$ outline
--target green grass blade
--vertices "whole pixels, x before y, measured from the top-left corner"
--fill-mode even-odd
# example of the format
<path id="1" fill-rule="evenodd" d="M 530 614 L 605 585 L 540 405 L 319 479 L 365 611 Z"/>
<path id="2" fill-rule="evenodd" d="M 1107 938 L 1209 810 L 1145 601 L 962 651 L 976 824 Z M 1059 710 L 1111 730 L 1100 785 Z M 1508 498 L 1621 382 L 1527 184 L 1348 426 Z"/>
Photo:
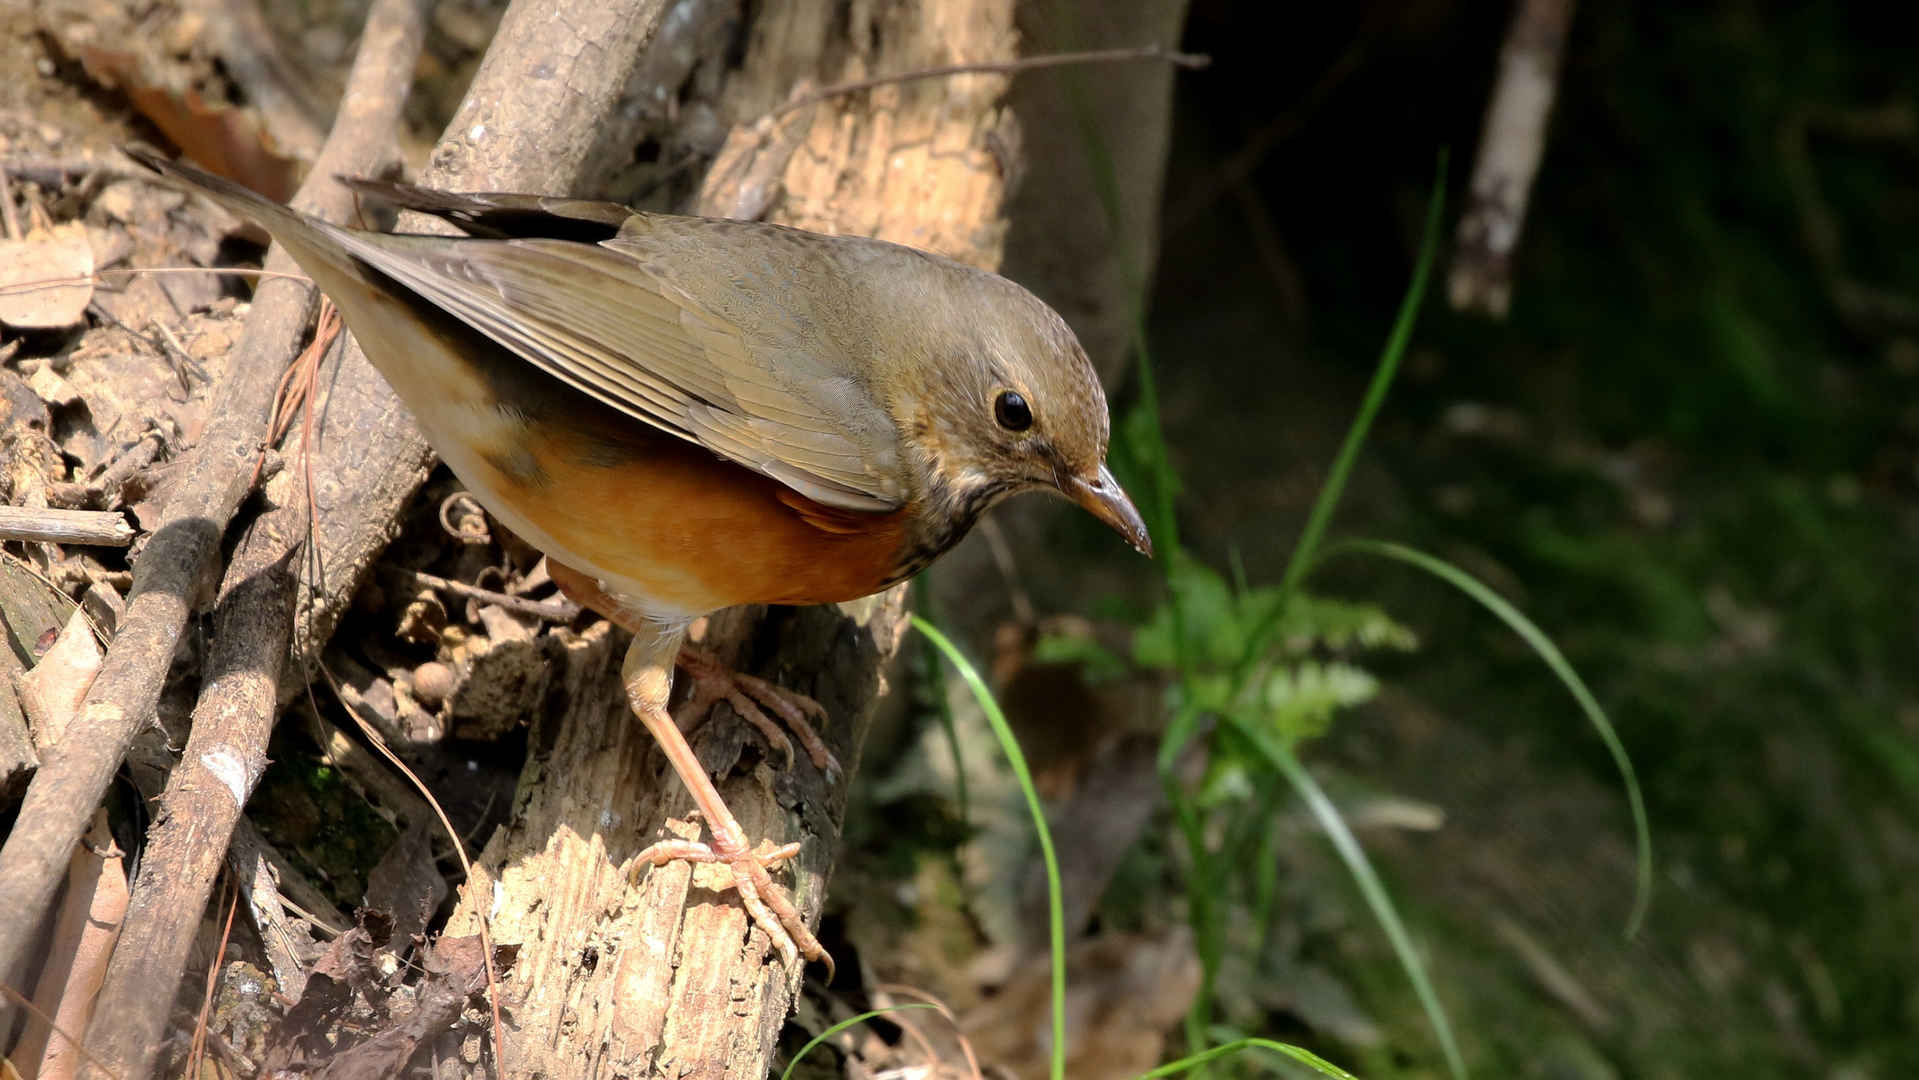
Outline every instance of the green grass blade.
<path id="1" fill-rule="evenodd" d="M 1279 586 L 1281 597 L 1290 599 L 1314 558 L 1320 541 L 1342 497 L 1353 466 L 1391 386 L 1417 320 L 1441 242 L 1448 153 L 1443 147 L 1438 155 L 1434 185 L 1428 203 L 1420 249 L 1412 277 L 1360 407 L 1328 474 L 1312 505 L 1306 523 L 1290 557 Z M 1276 605 L 1247 638 L 1247 650 L 1239 665 L 1242 675 L 1265 648 L 1266 639 L 1286 608 L 1284 602 Z"/>
<path id="2" fill-rule="evenodd" d="M 1213 1060 L 1249 1049 L 1262 1049 L 1285 1056 L 1335 1080 L 1359 1080 L 1353 1074 L 1302 1048 L 1262 1038 L 1244 1038 L 1188 1056 L 1156 1068 L 1139 1076 L 1136 1080 L 1154 1080 L 1175 1075 L 1202 1065 Z"/>
<path id="3" fill-rule="evenodd" d="M 1653 858 L 1648 817 L 1636 772 L 1616 730 L 1590 690 L 1553 642 L 1527 617 L 1485 584 L 1449 563 L 1415 549 L 1386 541 L 1349 540 L 1330 546 L 1321 562 L 1349 553 L 1363 553 L 1394 560 L 1420 568 L 1460 590 L 1500 619 L 1532 648 L 1573 696 L 1611 755 L 1625 787 L 1636 834 L 1637 858 L 1635 900 L 1624 931 L 1628 940 L 1636 936 L 1648 910 L 1653 880 Z"/>
<path id="4" fill-rule="evenodd" d="M 1467 1071 L 1449 1021 L 1426 972 L 1424 963 L 1414 946 L 1386 889 L 1341 815 L 1290 749 L 1280 746 L 1269 734 L 1242 728 L 1271 763 L 1287 778 L 1328 836 L 1387 937 L 1437 1035 L 1450 1072 L 1458 1080 L 1464 1080 Z"/>
<path id="5" fill-rule="evenodd" d="M 936 1009 L 935 1005 L 923 1003 L 909 1003 L 867 1011 L 836 1023 L 816 1035 L 801 1047 L 782 1072 L 779 1080 L 789 1080 L 800 1063 L 809 1053 L 826 1040 L 844 1030 L 888 1013 L 913 1009 Z"/>
<path id="6" fill-rule="evenodd" d="M 1052 1036 L 1050 1077 L 1054 1080 L 1064 1080 L 1066 1049 L 1063 903 L 1057 859 L 1043 808 L 1017 741 L 991 692 L 964 654 L 942 633 L 918 615 L 912 615 L 910 623 L 944 654 L 977 699 L 1012 769 L 1027 804 L 1039 843 L 1047 879 L 1051 972 Z"/>

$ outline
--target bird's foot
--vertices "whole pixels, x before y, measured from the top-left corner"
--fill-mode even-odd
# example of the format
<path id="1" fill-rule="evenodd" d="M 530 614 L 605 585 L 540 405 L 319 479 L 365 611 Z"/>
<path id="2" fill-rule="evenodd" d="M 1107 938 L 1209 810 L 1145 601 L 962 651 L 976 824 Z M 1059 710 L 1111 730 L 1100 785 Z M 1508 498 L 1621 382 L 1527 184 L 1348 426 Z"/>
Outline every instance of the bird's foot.
<path id="1" fill-rule="evenodd" d="M 658 841 L 639 853 L 635 865 L 648 864 L 657 867 L 676 860 L 697 863 L 725 863 L 733 875 L 733 885 L 753 922 L 768 935 L 790 971 L 798 969 L 800 955 L 825 964 L 829 984 L 834 976 L 834 960 L 809 930 L 785 891 L 772 881 L 767 869 L 797 856 L 802 846 L 797 842 L 776 846 L 765 840 L 754 850 L 727 844 L 722 828 L 713 843 L 674 839 Z"/>
<path id="2" fill-rule="evenodd" d="M 711 653 L 691 645 L 683 645 L 675 663 L 692 681 L 692 692 L 685 707 L 689 716 L 703 716 L 712 705 L 723 700 L 764 734 L 769 741 L 784 754 L 786 768 L 794 762 L 793 742 L 769 716 L 767 710 L 778 716 L 806 750 L 814 765 L 823 772 L 830 783 L 837 783 L 841 772 L 839 763 L 814 727 L 813 720 L 823 723 L 828 718 L 825 708 L 808 696 L 757 677 L 732 670 Z"/>

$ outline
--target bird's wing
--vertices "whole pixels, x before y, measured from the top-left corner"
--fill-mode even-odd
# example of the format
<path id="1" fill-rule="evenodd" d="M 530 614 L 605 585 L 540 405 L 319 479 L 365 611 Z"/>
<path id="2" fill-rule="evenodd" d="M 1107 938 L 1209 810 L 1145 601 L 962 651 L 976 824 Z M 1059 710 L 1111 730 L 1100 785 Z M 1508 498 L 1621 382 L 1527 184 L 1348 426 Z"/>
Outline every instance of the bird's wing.
<path id="1" fill-rule="evenodd" d="M 902 506 L 908 493 L 895 430 L 879 401 L 857 381 L 833 375 L 836 366 L 806 354 L 817 342 L 748 339 L 741 329 L 625 254 L 592 244 L 548 239 L 447 241 L 332 228 L 332 234 L 357 257 L 555 377 L 619 410 L 757 470 L 820 503 L 851 510 L 886 511 Z"/>
<path id="2" fill-rule="evenodd" d="M 497 239 L 518 238 L 560 238 L 592 243 L 615 237 L 635 212 L 617 203 L 539 195 L 483 192 L 461 193 L 434 190 L 406 182 L 339 176 L 335 179 L 359 195 L 387 205 L 433 215 L 455 225 L 470 235 Z"/>

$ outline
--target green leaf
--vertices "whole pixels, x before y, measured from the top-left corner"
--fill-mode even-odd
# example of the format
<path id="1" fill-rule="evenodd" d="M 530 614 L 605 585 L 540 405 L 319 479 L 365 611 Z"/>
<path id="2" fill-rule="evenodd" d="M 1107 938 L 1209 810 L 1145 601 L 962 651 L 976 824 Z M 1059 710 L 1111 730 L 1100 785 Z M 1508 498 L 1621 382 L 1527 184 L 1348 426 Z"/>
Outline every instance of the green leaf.
<path id="1" fill-rule="evenodd" d="M 1168 582 L 1172 595 L 1136 634 L 1133 645 L 1133 661 L 1143 668 L 1169 670 L 1181 667 L 1219 668 L 1236 655 L 1243 639 L 1237 599 L 1223 577 L 1204 564 L 1180 552 L 1169 557 Z M 1186 650 L 1180 648 L 1180 635 L 1185 634 Z"/>
<path id="2" fill-rule="evenodd" d="M 1200 809 L 1214 809 L 1226 804 L 1247 802 L 1257 794 L 1257 788 L 1250 774 L 1248 761 L 1242 756 L 1228 753 L 1216 753 L 1208 759 L 1206 772 L 1194 796 L 1194 802 Z"/>
<path id="3" fill-rule="evenodd" d="M 1303 647 L 1317 646 L 1341 651 L 1350 649 L 1410 651 L 1418 647 L 1417 634 L 1376 605 L 1295 592 L 1275 625 L 1277 634 L 1291 651 L 1303 651 Z"/>
<path id="4" fill-rule="evenodd" d="M 1337 710 L 1365 703 L 1377 694 L 1379 681 L 1366 671 L 1344 662 L 1303 661 L 1295 665 L 1276 667 L 1268 673 L 1260 690 L 1260 701 L 1278 735 L 1289 744 L 1323 734 Z"/>

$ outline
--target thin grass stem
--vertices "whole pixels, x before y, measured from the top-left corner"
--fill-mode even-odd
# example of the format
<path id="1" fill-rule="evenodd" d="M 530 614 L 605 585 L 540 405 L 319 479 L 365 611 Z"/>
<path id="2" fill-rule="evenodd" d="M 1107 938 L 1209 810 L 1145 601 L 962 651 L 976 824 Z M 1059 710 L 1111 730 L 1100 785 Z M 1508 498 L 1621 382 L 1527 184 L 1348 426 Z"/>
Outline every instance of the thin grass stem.
<path id="1" fill-rule="evenodd" d="M 1015 737 L 990 689 L 967 658 L 946 636 L 920 616 L 911 615 L 911 624 L 941 651 L 975 695 L 1013 771 L 1027 805 L 1039 843 L 1047 881 L 1051 979 L 1052 1037 L 1050 1072 L 1051 1080 L 1064 1080 L 1066 1054 L 1064 924 L 1062 890 L 1056 854 L 1043 807 Z"/>
<path id="2" fill-rule="evenodd" d="M 1649 906 L 1653 880 L 1653 858 L 1648 814 L 1633 764 L 1616 730 L 1593 694 L 1557 646 L 1531 620 L 1488 586 L 1451 564 L 1419 550 L 1391 542 L 1371 540 L 1346 540 L 1330 546 L 1314 567 L 1345 554 L 1368 554 L 1412 565 L 1457 588 L 1501 620 L 1533 649 L 1571 694 L 1609 752 L 1622 779 L 1634 824 L 1637 853 L 1635 898 L 1623 933 L 1629 940 L 1636 936 L 1643 924 Z"/>

